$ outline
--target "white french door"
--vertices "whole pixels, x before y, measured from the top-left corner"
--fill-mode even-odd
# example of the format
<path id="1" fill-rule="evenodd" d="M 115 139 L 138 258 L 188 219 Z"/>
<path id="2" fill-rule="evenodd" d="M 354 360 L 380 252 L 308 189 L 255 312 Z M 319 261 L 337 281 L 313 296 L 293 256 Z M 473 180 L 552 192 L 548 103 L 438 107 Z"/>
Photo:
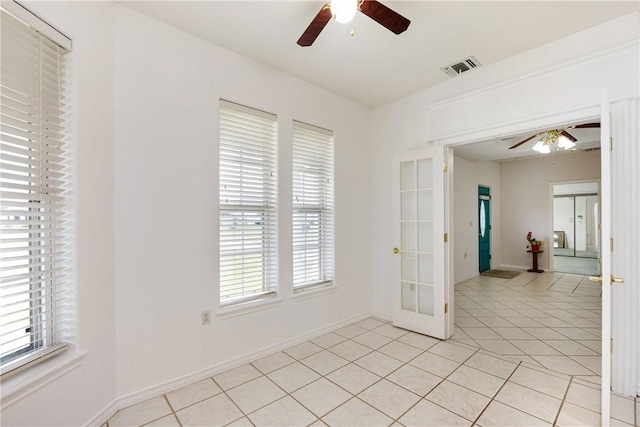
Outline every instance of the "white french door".
<path id="1" fill-rule="evenodd" d="M 397 158 L 395 166 L 395 208 L 397 230 L 396 241 L 400 243 L 393 250 L 396 255 L 394 285 L 393 325 L 441 339 L 446 339 L 447 298 L 448 292 L 447 276 L 445 272 L 446 263 L 445 240 L 445 191 L 443 166 L 444 148 L 439 146 L 402 154 Z"/>
<path id="2" fill-rule="evenodd" d="M 600 280 L 602 287 L 602 340 L 601 357 L 602 361 L 601 376 L 601 426 L 610 426 L 610 398 L 611 376 L 611 354 L 610 350 L 611 330 L 611 282 L 613 278 L 611 266 L 612 253 L 610 244 L 611 238 L 611 163 L 610 140 L 610 114 L 608 94 L 603 92 L 601 104 L 601 219 L 601 241 L 600 248 L 601 261 Z"/>

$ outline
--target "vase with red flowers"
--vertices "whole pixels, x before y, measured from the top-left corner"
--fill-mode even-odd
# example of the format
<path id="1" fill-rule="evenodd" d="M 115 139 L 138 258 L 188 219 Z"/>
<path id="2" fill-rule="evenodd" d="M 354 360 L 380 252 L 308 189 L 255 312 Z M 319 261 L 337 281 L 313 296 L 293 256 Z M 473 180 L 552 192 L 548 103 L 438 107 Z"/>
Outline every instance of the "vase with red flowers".
<path id="1" fill-rule="evenodd" d="M 535 252 L 539 251 L 541 246 L 545 244 L 543 240 L 539 240 L 533 237 L 531 231 L 529 231 L 526 236 L 526 240 L 530 243 L 527 246 L 527 248 L 531 248 L 531 252 Z"/>

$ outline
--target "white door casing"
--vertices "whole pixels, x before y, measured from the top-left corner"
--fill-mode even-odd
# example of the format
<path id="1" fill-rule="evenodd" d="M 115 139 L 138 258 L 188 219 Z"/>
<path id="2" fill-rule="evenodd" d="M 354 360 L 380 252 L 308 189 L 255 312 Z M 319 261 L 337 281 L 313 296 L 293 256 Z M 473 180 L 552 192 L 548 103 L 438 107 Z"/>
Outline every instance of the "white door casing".
<path id="1" fill-rule="evenodd" d="M 611 181 L 610 122 L 609 100 L 607 91 L 603 89 L 601 104 L 601 214 L 600 222 L 601 228 L 601 274 L 600 279 L 602 286 L 602 337 L 601 360 L 602 365 L 601 372 L 601 426 L 610 426 L 610 397 L 611 375 L 611 355 L 610 351 L 611 329 L 611 280 L 612 276 L 611 265 Z"/>

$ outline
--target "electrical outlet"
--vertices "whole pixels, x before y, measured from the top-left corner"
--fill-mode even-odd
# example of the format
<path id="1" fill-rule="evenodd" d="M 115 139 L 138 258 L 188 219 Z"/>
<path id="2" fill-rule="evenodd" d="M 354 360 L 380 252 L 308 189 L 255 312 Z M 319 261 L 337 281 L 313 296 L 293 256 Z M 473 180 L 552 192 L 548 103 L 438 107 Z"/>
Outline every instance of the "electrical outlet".
<path id="1" fill-rule="evenodd" d="M 202 312 L 201 320 L 202 326 L 209 325 L 211 321 L 210 315 L 210 311 L 208 310 Z"/>

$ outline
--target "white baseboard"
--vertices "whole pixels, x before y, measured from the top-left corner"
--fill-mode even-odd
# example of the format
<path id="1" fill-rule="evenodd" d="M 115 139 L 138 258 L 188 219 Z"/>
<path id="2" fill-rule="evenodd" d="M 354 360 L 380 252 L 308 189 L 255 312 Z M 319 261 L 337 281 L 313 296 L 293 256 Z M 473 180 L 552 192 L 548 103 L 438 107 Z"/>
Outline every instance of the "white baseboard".
<path id="1" fill-rule="evenodd" d="M 375 317 L 382 320 L 388 321 L 392 321 L 392 315 L 387 313 L 377 312 L 379 311 L 375 311 L 371 313 L 371 316 Z"/>
<path id="2" fill-rule="evenodd" d="M 226 371 L 278 352 L 290 347 L 296 345 L 372 316 L 386 320 L 389 316 L 369 311 L 292 338 L 264 348 L 241 357 L 211 366 L 193 373 L 134 392 L 118 398 L 92 419 L 87 425 L 98 426 L 103 424 L 119 410 L 164 394 L 176 389 L 213 376 Z"/>
<path id="3" fill-rule="evenodd" d="M 110 418 L 120 409 L 116 404 L 116 399 L 109 404 L 89 421 L 85 426 L 97 426 L 97 427 L 105 425 Z"/>
<path id="4" fill-rule="evenodd" d="M 460 278 L 458 278 L 454 280 L 455 284 L 471 279 L 474 277 L 477 277 L 479 274 L 479 272 L 474 274 L 469 274 Z"/>

